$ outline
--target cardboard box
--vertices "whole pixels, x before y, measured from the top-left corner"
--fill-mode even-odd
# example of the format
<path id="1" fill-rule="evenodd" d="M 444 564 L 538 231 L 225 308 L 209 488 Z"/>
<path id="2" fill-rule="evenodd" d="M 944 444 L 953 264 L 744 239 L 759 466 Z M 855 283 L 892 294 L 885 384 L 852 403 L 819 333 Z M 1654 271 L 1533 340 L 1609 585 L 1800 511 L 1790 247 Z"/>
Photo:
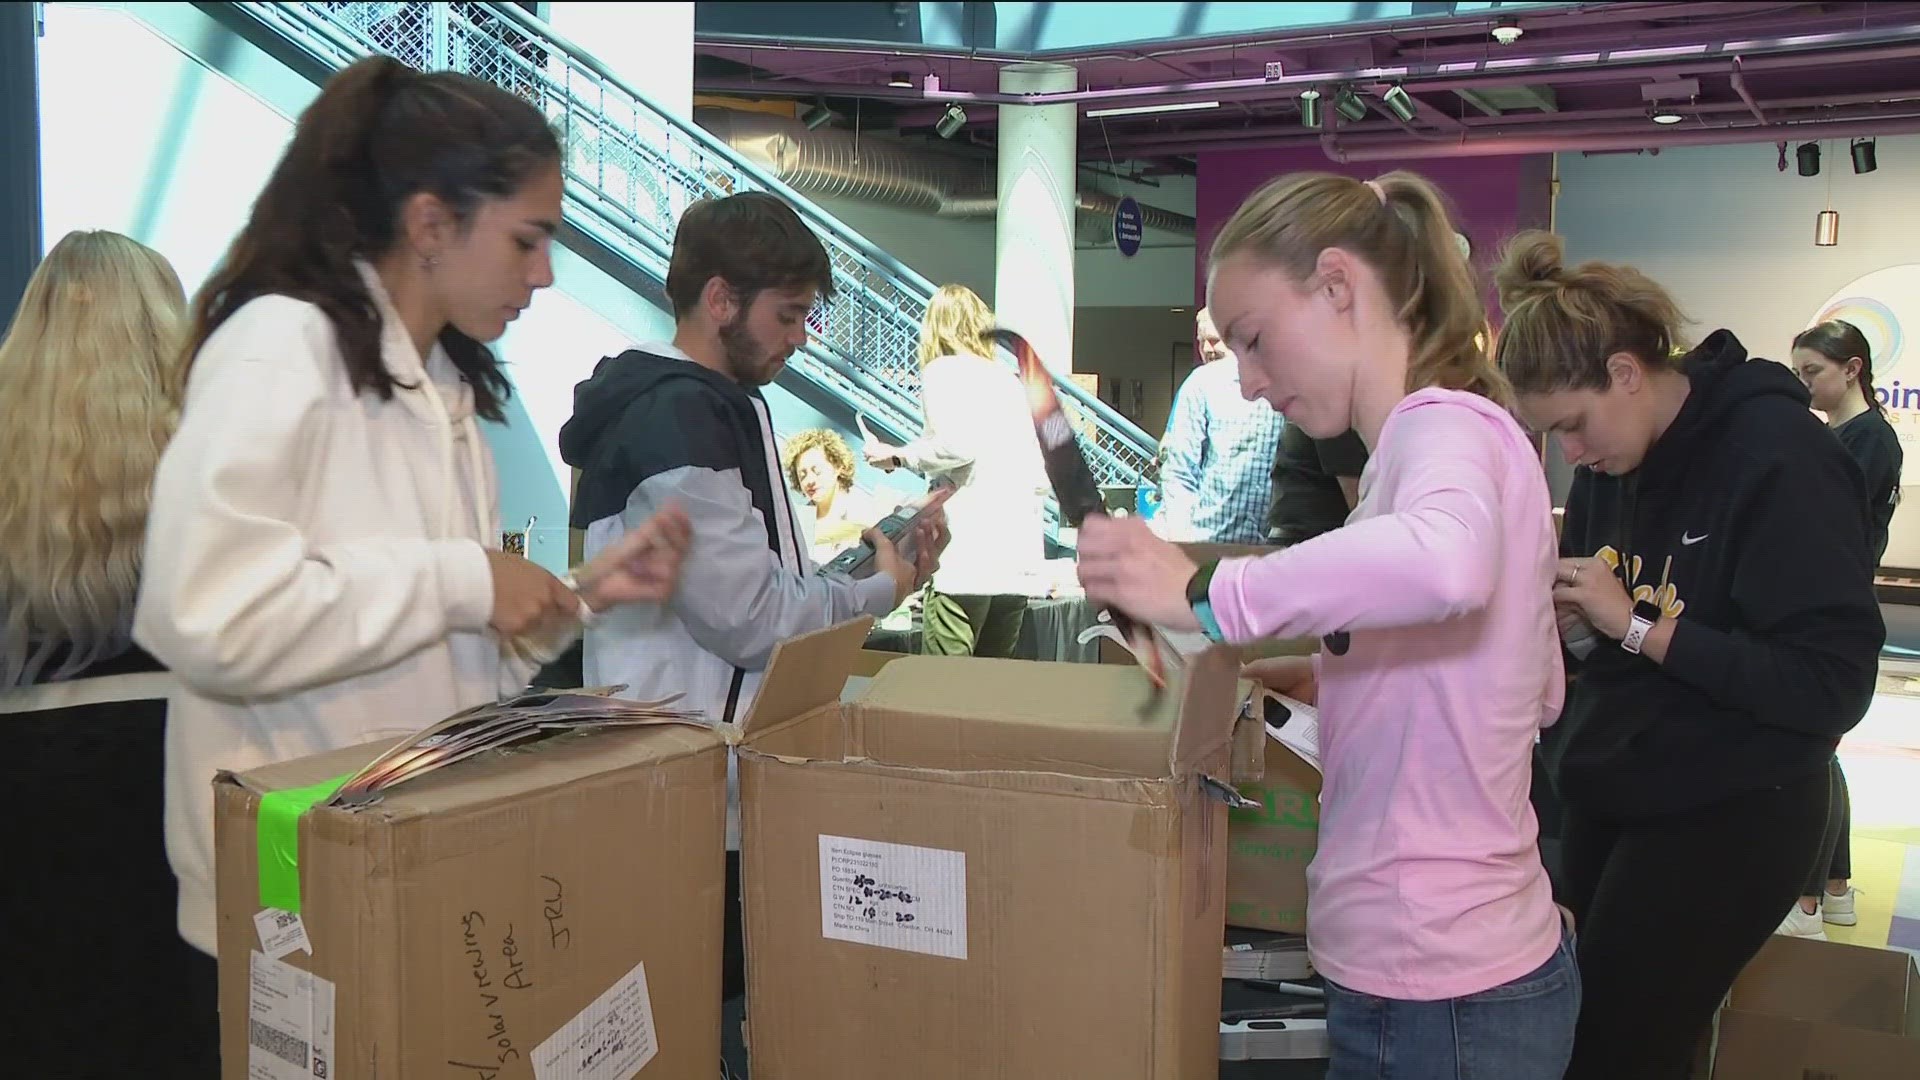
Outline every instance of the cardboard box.
<path id="1" fill-rule="evenodd" d="M 356 771 L 392 744 L 373 744 L 218 777 L 215 786 L 223 1075 L 228 1079 L 446 1077 L 462 1080 L 533 1080 L 538 1075 L 587 1079 L 712 1076 L 720 1051 L 726 752 L 720 734 L 702 727 L 665 725 L 558 737 L 510 753 L 488 752 L 401 785 L 363 810 L 315 807 L 298 818 L 299 923 L 312 947 L 274 962 L 262 952 L 257 819 L 263 793 L 299 788 Z M 322 1048 L 329 1029 L 332 1054 L 324 1072 L 291 1063 Z M 260 1069 L 249 1072 L 250 1043 Z"/>
<path id="2" fill-rule="evenodd" d="M 870 678 L 878 674 L 886 665 L 908 654 L 888 651 L 861 648 L 857 655 L 849 675 Z"/>
<path id="3" fill-rule="evenodd" d="M 1264 777 L 1238 783 L 1239 793 L 1261 805 L 1257 808 L 1234 808 L 1229 813 L 1227 872 L 1227 925 L 1295 934 L 1306 934 L 1307 868 L 1317 848 L 1318 808 L 1321 774 L 1278 740 L 1265 736 L 1264 724 L 1260 725 L 1265 757 Z"/>
<path id="4" fill-rule="evenodd" d="M 1911 1080 L 1920 1075 L 1920 971 L 1910 953 L 1774 936 L 1736 980 L 1727 1006 L 1719 1013 L 1711 1076 L 1716 1080 Z"/>
<path id="5" fill-rule="evenodd" d="M 1148 683 L 1134 667 L 908 656 L 889 663 L 859 697 L 843 705 L 838 695 L 863 633 L 856 624 L 783 643 L 744 726 L 741 763 L 750 1050 L 755 1080 L 1112 1076 L 1156 1080 L 1212 1075 L 1217 1066 L 1227 810 L 1200 777 L 1225 777 L 1239 692 L 1236 661 L 1222 650 L 1196 656 L 1147 714 Z"/>

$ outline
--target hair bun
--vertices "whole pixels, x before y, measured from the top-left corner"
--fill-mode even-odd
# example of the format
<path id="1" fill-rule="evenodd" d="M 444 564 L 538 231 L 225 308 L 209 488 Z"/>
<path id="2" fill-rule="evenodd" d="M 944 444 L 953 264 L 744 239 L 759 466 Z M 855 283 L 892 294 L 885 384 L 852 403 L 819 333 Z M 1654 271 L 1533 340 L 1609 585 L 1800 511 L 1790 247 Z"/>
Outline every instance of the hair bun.
<path id="1" fill-rule="evenodd" d="M 1531 297 L 1558 289 L 1567 283 L 1564 268 L 1564 244 L 1560 236 L 1542 230 L 1528 230 L 1517 234 L 1507 245 L 1493 277 L 1504 308 Z"/>

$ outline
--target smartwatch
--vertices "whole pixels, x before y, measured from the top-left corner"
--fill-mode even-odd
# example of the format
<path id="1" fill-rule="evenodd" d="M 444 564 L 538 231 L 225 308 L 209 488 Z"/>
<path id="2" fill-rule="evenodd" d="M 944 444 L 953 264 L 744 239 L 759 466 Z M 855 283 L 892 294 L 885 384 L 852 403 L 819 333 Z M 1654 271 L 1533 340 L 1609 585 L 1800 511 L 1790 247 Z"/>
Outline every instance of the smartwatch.
<path id="1" fill-rule="evenodd" d="M 1211 581 L 1218 566 L 1218 559 L 1207 561 L 1199 565 L 1187 584 L 1186 598 L 1205 636 L 1215 642 L 1224 642 L 1224 635 L 1212 610 L 1210 598 Z"/>
<path id="2" fill-rule="evenodd" d="M 1661 607 L 1649 600 L 1638 600 L 1632 607 L 1629 627 L 1621 642 L 1621 647 L 1631 654 L 1640 655 L 1646 637 L 1662 615 Z"/>

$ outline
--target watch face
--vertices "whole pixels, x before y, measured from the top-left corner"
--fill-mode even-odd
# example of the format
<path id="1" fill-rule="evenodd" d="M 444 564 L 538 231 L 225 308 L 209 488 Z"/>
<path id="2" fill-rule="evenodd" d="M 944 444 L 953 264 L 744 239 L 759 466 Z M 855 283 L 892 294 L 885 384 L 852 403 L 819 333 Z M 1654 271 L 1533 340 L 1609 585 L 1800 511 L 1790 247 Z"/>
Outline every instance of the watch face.
<path id="1" fill-rule="evenodd" d="M 1632 610 L 1633 618 L 1642 619 L 1650 623 L 1657 622 L 1663 613 L 1659 605 L 1647 600 L 1641 600 L 1634 604 Z"/>

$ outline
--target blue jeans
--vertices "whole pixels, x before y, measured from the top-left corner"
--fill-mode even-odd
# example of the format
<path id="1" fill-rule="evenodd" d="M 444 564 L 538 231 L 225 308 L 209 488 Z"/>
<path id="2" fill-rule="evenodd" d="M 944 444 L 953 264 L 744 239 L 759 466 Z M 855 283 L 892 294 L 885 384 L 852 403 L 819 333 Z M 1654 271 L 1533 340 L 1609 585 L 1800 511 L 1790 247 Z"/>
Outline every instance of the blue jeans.
<path id="1" fill-rule="evenodd" d="M 1567 933 L 1555 953 L 1538 969 L 1507 984 L 1461 998 L 1432 1001 L 1405 1001 L 1360 994 L 1327 981 L 1328 1031 L 1331 1044 L 1331 1065 L 1326 1080 L 1560 1080 L 1568 1064 L 1582 995 L 1572 936 Z"/>

